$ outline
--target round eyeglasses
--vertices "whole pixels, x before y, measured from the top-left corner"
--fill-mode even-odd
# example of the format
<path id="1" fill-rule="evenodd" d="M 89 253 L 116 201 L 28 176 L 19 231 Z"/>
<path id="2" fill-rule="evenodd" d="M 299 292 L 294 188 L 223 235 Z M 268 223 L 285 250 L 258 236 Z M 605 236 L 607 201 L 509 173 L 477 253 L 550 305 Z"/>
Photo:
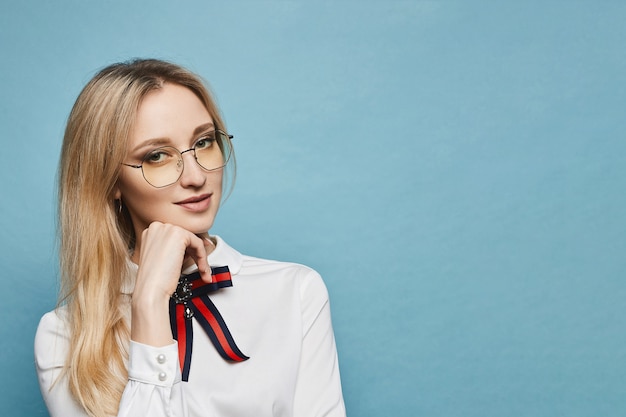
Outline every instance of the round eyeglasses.
<path id="1" fill-rule="evenodd" d="M 197 140 L 192 148 L 182 151 L 170 146 L 164 146 L 152 150 L 145 155 L 140 165 L 121 163 L 123 165 L 142 170 L 143 177 L 149 184 L 156 188 L 162 188 L 176 183 L 182 175 L 184 168 L 183 153 L 193 152 L 195 159 L 201 168 L 207 171 L 214 171 L 223 168 L 231 158 L 233 151 L 231 140 L 234 137 L 218 129 L 207 133 Z"/>

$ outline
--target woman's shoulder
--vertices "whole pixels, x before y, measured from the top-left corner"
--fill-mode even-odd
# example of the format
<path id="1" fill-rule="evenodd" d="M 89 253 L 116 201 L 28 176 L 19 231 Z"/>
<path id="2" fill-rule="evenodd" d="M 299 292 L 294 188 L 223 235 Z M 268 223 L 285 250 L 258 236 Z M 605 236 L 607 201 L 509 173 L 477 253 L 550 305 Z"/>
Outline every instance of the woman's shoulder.
<path id="1" fill-rule="evenodd" d="M 34 347 L 35 359 L 38 367 L 43 368 L 53 367 L 61 365 L 65 362 L 69 338 L 69 333 L 66 318 L 66 311 L 65 307 L 60 307 L 43 315 L 39 323 L 35 336 Z"/>
<path id="2" fill-rule="evenodd" d="M 209 257 L 209 264 L 216 260 L 216 265 L 228 265 L 231 269 L 232 273 L 244 276 L 247 275 L 262 275 L 269 274 L 275 277 L 283 276 L 301 280 L 322 280 L 320 274 L 312 268 L 302 264 L 258 257 L 243 254 L 230 246 L 217 235 L 218 243 L 215 253 Z"/>
<path id="3" fill-rule="evenodd" d="M 299 263 L 280 261 L 244 255 L 240 274 L 243 276 L 251 276 L 255 275 L 259 277 L 264 276 L 274 280 L 286 280 L 291 282 L 298 288 L 302 298 L 315 298 L 323 300 L 328 298 L 327 288 L 321 276 L 317 271 L 310 267 Z"/>
<path id="4" fill-rule="evenodd" d="M 315 270 L 305 265 L 298 263 L 281 261 L 242 254 L 230 246 L 217 235 L 218 242 L 214 253 L 209 256 L 209 263 L 217 265 L 229 265 L 232 274 L 236 276 L 240 283 L 252 284 L 256 288 L 274 288 L 274 292 L 280 287 L 284 293 L 295 291 L 302 300 L 306 300 L 318 305 L 328 302 L 328 292 L 321 275 Z"/>
<path id="5" fill-rule="evenodd" d="M 38 327 L 37 331 L 37 335 L 46 333 L 65 334 L 67 327 L 66 320 L 67 314 L 67 310 L 65 306 L 62 306 L 55 309 L 44 314 L 41 318 Z"/>
<path id="6" fill-rule="evenodd" d="M 275 274 L 282 274 L 296 277 L 300 279 L 308 279 L 321 280 L 320 274 L 312 268 L 306 265 L 298 263 L 257 257 L 246 255 L 242 255 L 242 264 L 241 273 L 248 273 L 271 272 Z"/>

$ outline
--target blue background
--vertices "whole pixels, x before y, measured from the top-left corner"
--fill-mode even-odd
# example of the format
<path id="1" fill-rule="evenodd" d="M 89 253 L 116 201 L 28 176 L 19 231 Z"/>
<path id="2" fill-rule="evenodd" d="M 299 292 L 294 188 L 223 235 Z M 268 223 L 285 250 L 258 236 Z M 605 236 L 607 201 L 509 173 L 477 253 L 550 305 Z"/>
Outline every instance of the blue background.
<path id="1" fill-rule="evenodd" d="M 330 292 L 346 403 L 350 416 L 618 416 L 626 414 L 626 320 L 624 316 L 626 228 L 625 200 L 626 6 L 623 2 L 317 1 L 227 2 L 199 1 L 4 1 L 0 7 L 2 164 L 1 244 L 0 259 L 4 289 L 0 292 L 1 416 L 47 416 L 34 374 L 32 343 L 39 316 L 54 307 L 57 285 L 54 188 L 57 162 L 65 119 L 82 86 L 103 65 L 133 57 L 159 57 L 181 63 L 208 79 L 236 141 L 239 169 L 235 191 L 223 207 L 214 230 L 245 254 L 305 263 L 322 272 Z"/>

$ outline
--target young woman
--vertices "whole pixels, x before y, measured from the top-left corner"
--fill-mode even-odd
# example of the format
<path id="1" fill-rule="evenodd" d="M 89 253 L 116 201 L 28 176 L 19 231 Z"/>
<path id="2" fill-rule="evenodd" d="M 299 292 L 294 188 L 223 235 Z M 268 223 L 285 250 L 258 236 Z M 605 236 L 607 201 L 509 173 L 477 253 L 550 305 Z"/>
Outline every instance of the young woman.
<path id="1" fill-rule="evenodd" d="M 59 307 L 43 316 L 35 340 L 35 359 L 42 393 L 51 417 L 96 416 L 345 416 L 327 292 L 319 274 L 305 266 L 255 258 L 240 254 L 217 236 L 209 236 L 225 187 L 226 169 L 234 163 L 231 140 L 214 102 L 198 77 L 177 65 L 157 60 L 139 60 L 110 66 L 98 73 L 81 92 L 69 117 L 61 155 L 59 192 L 60 248 L 62 286 Z"/>

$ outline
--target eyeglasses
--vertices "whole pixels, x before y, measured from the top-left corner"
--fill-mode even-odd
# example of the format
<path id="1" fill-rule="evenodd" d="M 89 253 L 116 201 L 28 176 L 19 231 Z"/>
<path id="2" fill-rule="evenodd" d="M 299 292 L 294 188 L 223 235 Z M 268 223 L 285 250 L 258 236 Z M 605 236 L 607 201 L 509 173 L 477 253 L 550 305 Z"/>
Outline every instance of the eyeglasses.
<path id="1" fill-rule="evenodd" d="M 231 140 L 234 137 L 218 129 L 207 133 L 197 140 L 192 148 L 182 151 L 170 146 L 159 147 L 147 153 L 144 157 L 140 165 L 121 163 L 123 165 L 142 170 L 143 177 L 149 184 L 156 188 L 162 188 L 176 183 L 182 175 L 184 169 L 183 154 L 189 152 L 193 152 L 195 159 L 201 168 L 207 171 L 214 171 L 223 168 L 231 158 L 233 151 Z"/>

